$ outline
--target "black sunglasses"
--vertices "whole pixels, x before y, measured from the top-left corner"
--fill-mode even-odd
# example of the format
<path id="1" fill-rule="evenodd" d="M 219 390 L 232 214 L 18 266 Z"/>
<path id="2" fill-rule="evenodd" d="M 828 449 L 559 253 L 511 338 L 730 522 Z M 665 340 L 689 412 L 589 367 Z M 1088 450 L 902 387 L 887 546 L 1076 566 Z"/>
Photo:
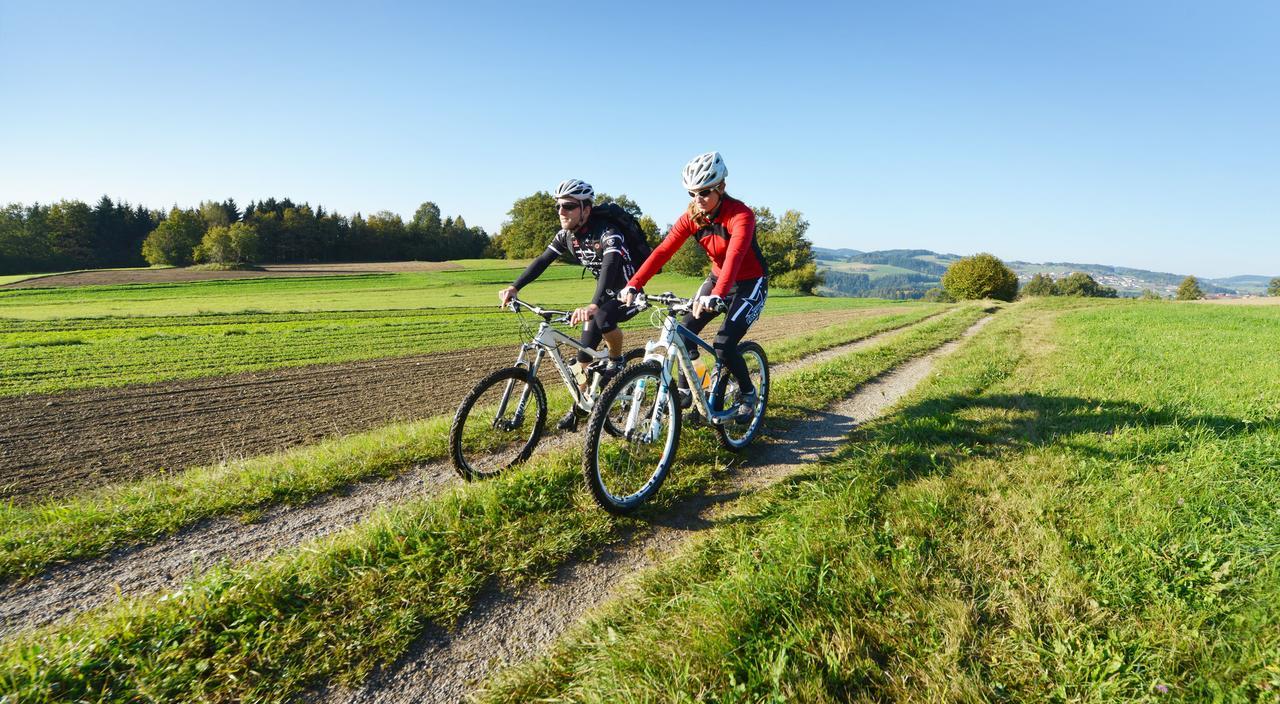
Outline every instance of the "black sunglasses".
<path id="1" fill-rule="evenodd" d="M 691 197 L 706 197 L 716 190 L 715 186 L 697 191 L 688 191 L 688 195 Z"/>
<path id="2" fill-rule="evenodd" d="M 577 210 L 581 205 L 580 203 L 566 202 L 564 203 L 556 203 L 556 210 L 559 211 L 571 212 Z"/>

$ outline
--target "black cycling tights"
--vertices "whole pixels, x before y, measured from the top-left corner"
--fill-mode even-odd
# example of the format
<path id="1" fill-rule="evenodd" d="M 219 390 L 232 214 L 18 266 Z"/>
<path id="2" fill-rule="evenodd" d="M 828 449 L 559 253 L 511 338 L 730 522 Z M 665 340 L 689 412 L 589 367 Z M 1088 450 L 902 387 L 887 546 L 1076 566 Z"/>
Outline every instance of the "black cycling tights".
<path id="1" fill-rule="evenodd" d="M 744 359 L 738 348 L 738 344 L 762 311 L 767 297 L 767 281 L 766 276 L 754 279 L 742 280 L 730 289 L 726 298 L 725 319 L 714 340 L 713 345 L 718 361 L 727 367 L 737 380 L 742 393 L 750 393 L 755 388 Z M 696 318 L 686 313 L 681 323 L 696 334 L 700 334 L 703 328 L 720 313 L 715 311 L 703 311 L 702 315 Z M 712 275 L 704 282 L 696 296 L 709 296 L 717 280 Z M 694 347 L 690 351 L 693 357 L 698 357 L 698 348 Z"/>

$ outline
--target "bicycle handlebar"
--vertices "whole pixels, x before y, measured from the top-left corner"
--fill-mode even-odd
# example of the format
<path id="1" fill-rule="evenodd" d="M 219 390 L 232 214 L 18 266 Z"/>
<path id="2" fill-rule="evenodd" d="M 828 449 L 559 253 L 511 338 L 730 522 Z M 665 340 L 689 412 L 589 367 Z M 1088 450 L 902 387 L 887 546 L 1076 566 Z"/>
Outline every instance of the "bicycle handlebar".
<path id="1" fill-rule="evenodd" d="M 669 291 L 661 294 L 653 294 L 637 293 L 636 304 L 646 308 L 651 300 L 666 306 L 675 312 L 691 312 L 695 299 L 680 297 Z M 720 299 L 720 305 L 716 308 L 717 312 L 724 312 L 726 308 L 724 300 Z"/>
<path id="2" fill-rule="evenodd" d="M 545 309 L 522 300 L 517 297 L 513 296 L 505 307 L 517 313 L 521 307 L 541 317 L 549 323 L 562 323 L 566 324 L 570 322 L 571 312 L 551 309 Z"/>

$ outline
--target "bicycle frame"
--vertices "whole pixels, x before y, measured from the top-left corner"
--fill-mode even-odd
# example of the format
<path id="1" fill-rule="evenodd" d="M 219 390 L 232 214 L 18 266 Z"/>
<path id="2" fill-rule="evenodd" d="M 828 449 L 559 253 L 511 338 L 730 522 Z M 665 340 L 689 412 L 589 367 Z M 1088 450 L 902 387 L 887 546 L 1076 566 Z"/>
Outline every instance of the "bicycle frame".
<path id="1" fill-rule="evenodd" d="M 598 375 L 586 392 L 580 389 L 571 369 L 557 349 L 561 343 L 577 351 L 589 354 L 593 359 L 600 360 L 608 357 L 608 351 L 590 349 L 556 329 L 551 324 L 552 320 L 567 320 L 568 313 L 563 311 L 545 310 L 516 299 L 512 299 L 511 306 L 513 310 L 523 307 L 542 317 L 539 328 L 530 341 L 522 343 L 520 351 L 515 362 L 516 366 L 525 366 L 532 376 L 536 376 L 543 360 L 549 356 L 565 385 L 569 390 L 575 404 L 587 411 L 591 410 L 598 391 L 599 381 Z M 495 419 L 504 418 L 515 380 L 507 382 Z M 518 422 L 522 417 L 531 389 L 526 385 L 517 404 L 513 422 Z M 532 352 L 532 358 L 527 357 Z"/>
<path id="2" fill-rule="evenodd" d="M 667 398 L 671 393 L 674 367 L 678 367 L 683 375 L 692 394 L 693 401 L 704 418 L 715 424 L 721 424 L 736 417 L 738 412 L 733 408 L 717 412 L 711 410 L 711 401 L 694 371 L 693 362 L 688 349 L 689 341 L 713 355 L 716 349 L 686 327 L 676 321 L 676 310 L 668 307 L 658 340 L 647 342 L 645 359 L 661 362 L 662 370 L 660 385 L 654 406 L 650 434 L 659 432 L 661 428 L 660 417 L 666 407 Z M 624 430 L 629 433 L 634 431 L 639 412 L 639 406 L 634 403 L 629 411 Z M 726 371 L 718 359 L 711 373 L 711 387 L 715 388 L 719 376 Z M 648 437 L 647 441 L 653 442 L 657 437 Z"/>

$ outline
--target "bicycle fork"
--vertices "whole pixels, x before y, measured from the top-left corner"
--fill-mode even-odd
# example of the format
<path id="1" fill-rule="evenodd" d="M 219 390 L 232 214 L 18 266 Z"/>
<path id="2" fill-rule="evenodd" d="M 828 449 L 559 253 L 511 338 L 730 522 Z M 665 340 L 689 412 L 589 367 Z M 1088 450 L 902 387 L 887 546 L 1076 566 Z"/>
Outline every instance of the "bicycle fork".
<path id="1" fill-rule="evenodd" d="M 506 384 L 497 412 L 492 423 L 492 427 L 508 431 L 520 426 L 523 421 L 523 416 L 532 391 L 532 383 L 525 383 L 514 412 L 510 420 L 504 419 L 516 380 L 511 378 Z M 515 366 L 525 366 L 531 378 L 536 376 L 538 368 L 545 353 L 544 348 L 538 347 L 532 362 L 526 361 L 526 354 L 533 346 L 526 343 L 522 345 L 516 361 Z"/>

